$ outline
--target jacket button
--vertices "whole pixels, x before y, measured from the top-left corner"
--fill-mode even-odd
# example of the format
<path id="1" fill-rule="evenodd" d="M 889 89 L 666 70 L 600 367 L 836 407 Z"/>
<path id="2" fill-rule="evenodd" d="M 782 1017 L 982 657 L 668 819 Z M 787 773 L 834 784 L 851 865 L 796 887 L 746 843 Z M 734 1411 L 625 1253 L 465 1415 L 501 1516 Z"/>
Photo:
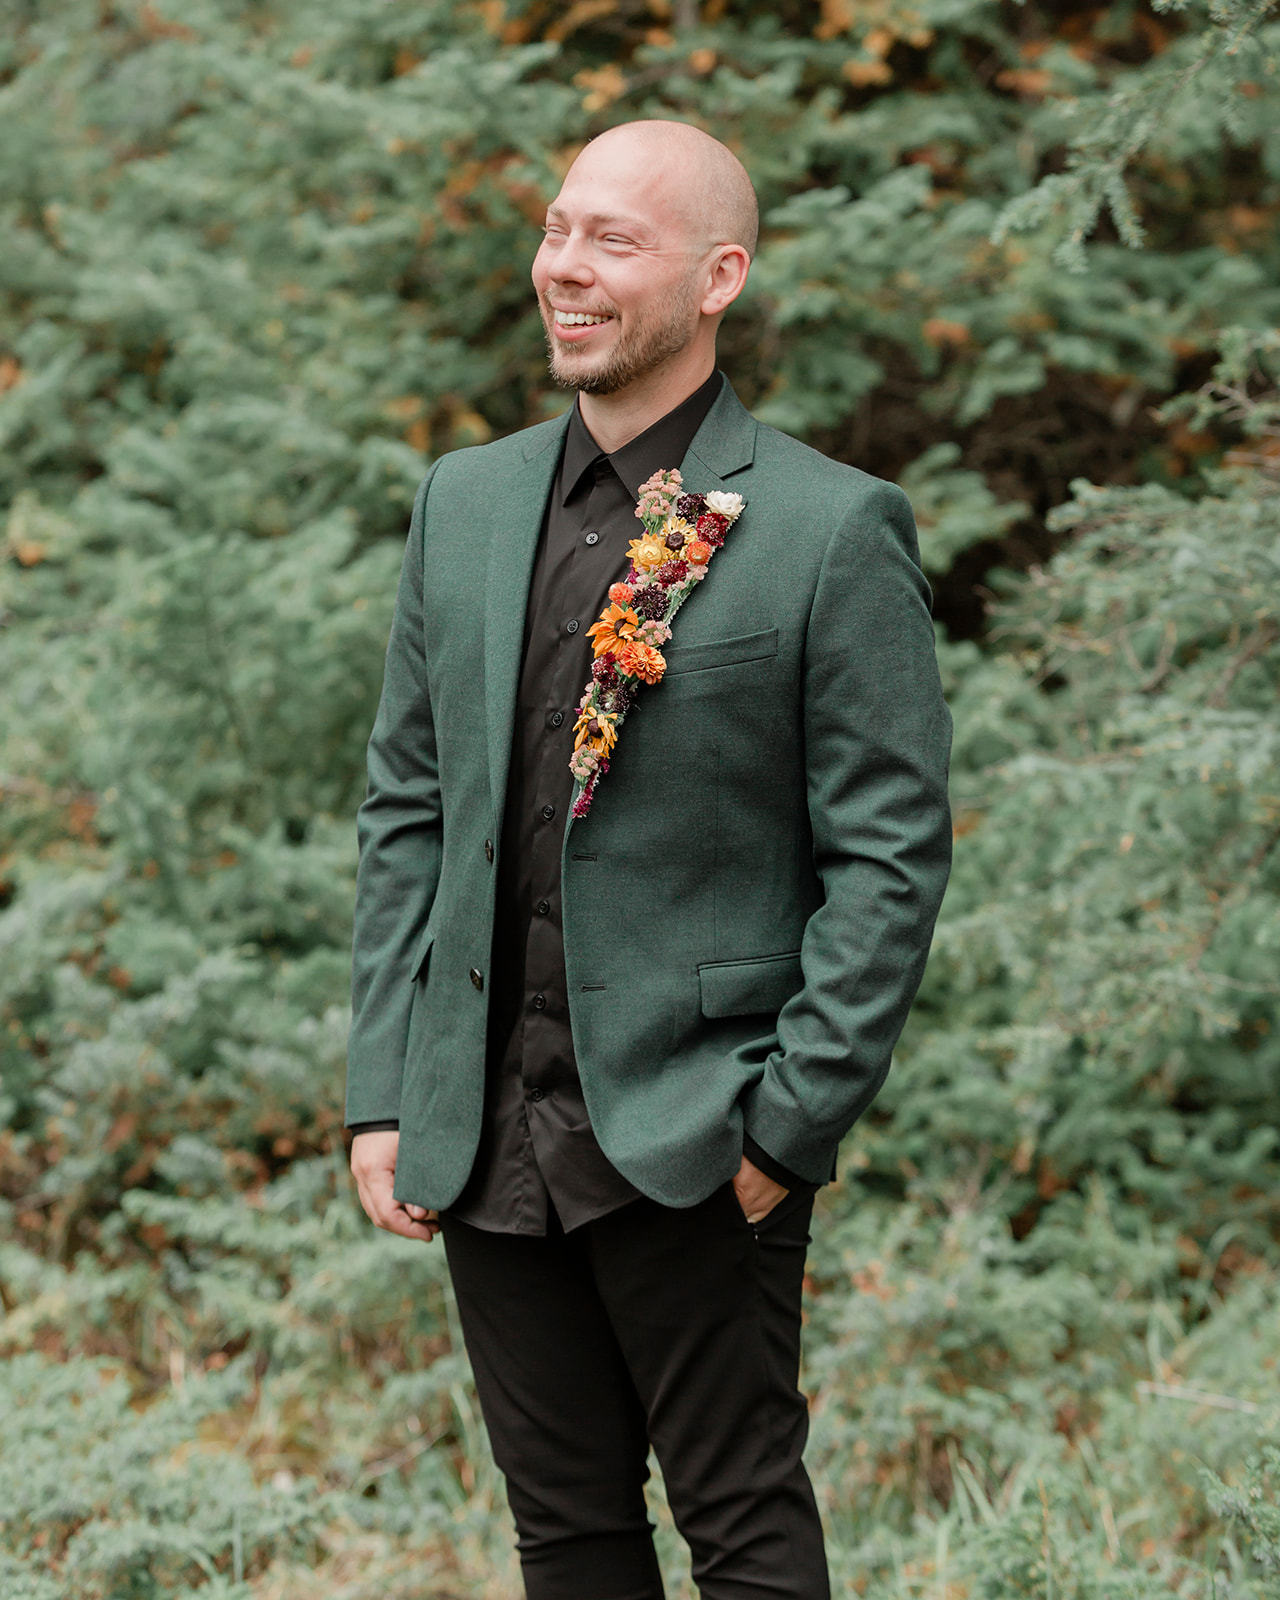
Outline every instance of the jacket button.
<path id="1" fill-rule="evenodd" d="M 560 727 L 564 721 L 564 714 L 557 710 L 551 714 L 550 721 L 552 727 Z"/>
<path id="2" fill-rule="evenodd" d="M 539 993 L 534 995 L 532 1002 L 534 1009 L 539 1011 L 546 1010 L 547 1002 L 545 995 Z"/>
<path id="3" fill-rule="evenodd" d="M 533 1087 L 530 1092 L 530 1099 L 534 1102 L 540 1102 L 544 1097 L 544 1090 L 540 1087 Z"/>
<path id="4" fill-rule="evenodd" d="M 565 625 L 567 633 L 571 635 L 577 633 L 579 627 L 579 623 L 577 619 L 570 619 Z"/>
<path id="5" fill-rule="evenodd" d="M 482 972 L 476 968 L 471 968 L 469 974 L 470 980 L 472 984 L 477 991 L 483 991 L 484 981 Z"/>
<path id="6" fill-rule="evenodd" d="M 544 899 L 538 902 L 535 909 L 538 916 L 547 916 L 550 911 L 550 902 Z"/>
<path id="7" fill-rule="evenodd" d="M 599 538 L 599 534 L 595 531 L 590 531 L 585 536 L 585 543 L 592 546 L 598 542 Z"/>
<path id="8" fill-rule="evenodd" d="M 486 839 L 484 842 L 484 852 L 486 860 L 491 865 L 494 860 L 494 848 L 492 840 Z"/>
<path id="9" fill-rule="evenodd" d="M 553 819 L 555 815 L 555 807 L 551 804 L 546 804 L 541 811 L 541 815 L 545 820 L 549 821 Z"/>

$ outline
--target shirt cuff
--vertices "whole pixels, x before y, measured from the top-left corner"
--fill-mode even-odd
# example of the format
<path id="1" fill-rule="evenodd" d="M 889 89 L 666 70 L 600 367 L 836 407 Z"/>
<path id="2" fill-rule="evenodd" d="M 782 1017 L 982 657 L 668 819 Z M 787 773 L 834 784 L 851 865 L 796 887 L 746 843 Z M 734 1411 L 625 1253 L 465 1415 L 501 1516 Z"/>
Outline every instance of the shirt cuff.
<path id="1" fill-rule="evenodd" d="M 817 1188 L 819 1186 L 789 1170 L 763 1149 L 748 1135 L 743 1136 L 743 1155 L 766 1176 L 790 1190 Z"/>
<path id="2" fill-rule="evenodd" d="M 363 1133 L 383 1131 L 398 1131 L 399 1127 L 398 1119 L 387 1119 L 354 1123 L 349 1125 L 349 1130 L 353 1137 Z"/>

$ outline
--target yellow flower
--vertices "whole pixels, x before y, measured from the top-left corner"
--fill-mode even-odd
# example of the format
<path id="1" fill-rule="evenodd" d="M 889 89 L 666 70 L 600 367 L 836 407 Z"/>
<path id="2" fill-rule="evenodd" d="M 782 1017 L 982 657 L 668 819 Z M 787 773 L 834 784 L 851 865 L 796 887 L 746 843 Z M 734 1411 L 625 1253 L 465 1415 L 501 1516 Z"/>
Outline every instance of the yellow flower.
<path id="1" fill-rule="evenodd" d="M 580 714 L 575 725 L 575 750 L 586 744 L 600 755 L 607 755 L 614 745 L 617 737 L 616 714 L 587 709 Z"/>
<path id="2" fill-rule="evenodd" d="M 625 641 L 633 636 L 640 621 L 638 614 L 628 607 L 612 604 L 602 614 L 600 620 L 587 629 L 587 635 L 593 639 L 593 650 L 596 657 L 608 652 L 616 653 Z"/>
<path id="3" fill-rule="evenodd" d="M 661 537 L 665 547 L 667 559 L 674 559 L 678 557 L 686 540 L 695 534 L 695 529 L 687 520 L 676 516 L 670 516 L 665 521 L 661 530 Z"/>
<path id="4" fill-rule="evenodd" d="M 630 542 L 627 553 L 632 565 L 641 570 L 654 570 L 670 557 L 670 553 L 661 535 L 647 533 L 641 537 Z"/>

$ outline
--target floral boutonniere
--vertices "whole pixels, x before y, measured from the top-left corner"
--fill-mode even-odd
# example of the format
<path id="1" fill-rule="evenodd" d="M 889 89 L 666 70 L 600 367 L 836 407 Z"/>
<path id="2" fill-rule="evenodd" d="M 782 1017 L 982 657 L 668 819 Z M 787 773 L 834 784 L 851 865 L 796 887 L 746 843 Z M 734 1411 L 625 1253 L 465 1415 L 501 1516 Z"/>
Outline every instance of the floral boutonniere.
<path id="1" fill-rule="evenodd" d="M 659 471 L 642 485 L 636 511 L 645 531 L 629 545 L 630 568 L 624 581 L 610 586 L 609 604 L 587 634 L 594 641 L 592 675 L 579 704 L 570 769 L 576 781 L 572 806 L 574 818 L 587 815 L 598 780 L 607 772 L 620 727 L 641 684 L 659 684 L 667 666 L 661 649 L 671 637 L 671 621 L 680 606 L 706 574 L 712 557 L 743 508 L 743 498 L 736 493 L 681 494 L 682 475 L 676 470 Z"/>

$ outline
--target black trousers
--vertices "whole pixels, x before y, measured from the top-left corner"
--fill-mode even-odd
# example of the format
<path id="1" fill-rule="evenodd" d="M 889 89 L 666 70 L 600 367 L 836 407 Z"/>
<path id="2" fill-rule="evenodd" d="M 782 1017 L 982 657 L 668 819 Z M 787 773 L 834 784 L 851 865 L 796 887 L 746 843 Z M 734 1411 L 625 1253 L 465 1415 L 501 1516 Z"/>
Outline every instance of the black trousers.
<path id="1" fill-rule="evenodd" d="M 662 1600 L 663 1592 L 643 1496 L 650 1442 L 661 1466 L 675 1523 L 691 1548 L 693 1575 L 705 1600 L 829 1600 L 829 1586 L 818 1511 L 801 1457 L 807 1434 L 807 1405 L 798 1388 L 801 1292 L 813 1194 L 796 1191 L 753 1229 L 728 1184 L 696 1207 L 677 1211 L 641 1198 L 566 1235 L 555 1224 L 545 1238 L 489 1233 L 445 1216 L 443 1231 L 461 1322 L 496 1460 L 506 1479 L 528 1600 Z"/>

